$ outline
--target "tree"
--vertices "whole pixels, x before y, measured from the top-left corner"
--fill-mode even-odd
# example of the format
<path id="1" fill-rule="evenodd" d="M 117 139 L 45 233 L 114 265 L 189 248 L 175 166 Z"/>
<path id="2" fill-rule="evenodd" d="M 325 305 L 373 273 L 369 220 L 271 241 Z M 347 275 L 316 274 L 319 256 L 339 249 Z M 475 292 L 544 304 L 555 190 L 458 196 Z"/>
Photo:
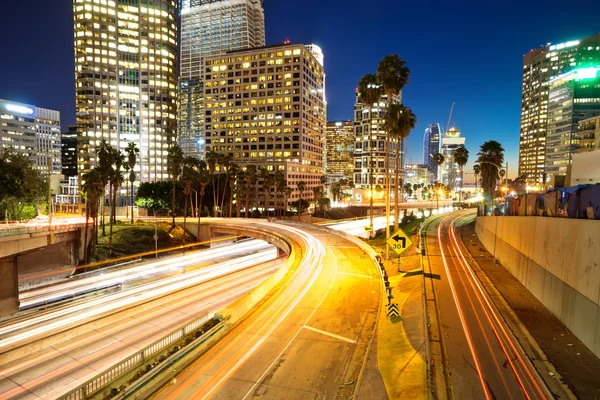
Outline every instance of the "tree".
<path id="1" fill-rule="evenodd" d="M 128 160 L 128 165 L 130 170 L 129 175 L 130 188 L 131 202 L 131 222 L 133 225 L 134 219 L 133 211 L 134 203 L 134 197 L 133 184 L 136 178 L 135 171 L 134 171 L 137 160 L 137 155 L 139 154 L 139 150 L 134 142 L 129 142 L 125 150 L 127 154 Z"/>
<path id="2" fill-rule="evenodd" d="M 461 172 L 461 181 L 459 191 L 459 206 L 462 201 L 462 191 L 464 179 L 462 172 L 464 166 L 468 162 L 469 152 L 464 145 L 460 145 L 455 151 L 454 156 L 454 162 L 458 165 Z"/>
<path id="3" fill-rule="evenodd" d="M 207 163 L 211 178 L 213 190 L 213 216 L 216 217 L 217 215 L 217 203 L 218 205 L 217 196 L 217 189 L 216 191 L 214 176 L 216 169 L 217 164 L 221 156 L 213 150 L 207 152 L 205 158 Z"/>
<path id="4" fill-rule="evenodd" d="M 385 55 L 378 65 L 377 76 L 379 83 L 383 85 L 383 91 L 387 94 L 388 100 L 388 110 L 393 104 L 393 96 L 399 94 L 403 87 L 408 83 L 410 71 L 405 62 L 398 54 Z M 398 189 L 402 187 L 402 182 L 399 181 L 398 174 L 399 169 L 404 167 L 404 161 L 400 159 L 400 149 L 403 145 L 404 140 L 417 122 L 415 117 L 413 127 L 405 131 L 401 131 L 407 135 L 403 136 L 398 130 L 394 136 L 387 129 L 386 140 L 386 160 L 385 158 L 386 171 L 385 175 L 386 181 L 386 235 L 389 236 L 389 212 L 390 190 L 390 167 L 389 157 L 390 139 L 395 136 L 397 140 L 396 147 L 396 161 L 395 165 L 396 179 L 395 214 L 396 212 L 395 225 L 397 225 L 399 220 L 398 215 Z"/>
<path id="5" fill-rule="evenodd" d="M 397 143 L 396 150 L 395 181 L 398 189 L 403 187 L 403 179 L 400 175 L 400 172 L 403 167 L 403 163 L 400 159 L 400 155 L 404 140 L 409 136 L 411 130 L 416 127 L 417 119 L 411 109 L 401 104 L 390 104 L 386 112 L 384 129 L 388 132 L 388 135 L 396 139 Z M 398 190 L 396 190 L 394 210 L 396 216 L 394 222 L 395 231 L 399 229 L 399 199 L 401 195 Z"/>
<path id="6" fill-rule="evenodd" d="M 287 216 L 288 206 L 289 197 L 291 196 L 293 192 L 293 188 L 289 186 L 286 186 L 284 190 L 284 197 L 285 195 L 284 202 L 284 216 Z"/>
<path id="7" fill-rule="evenodd" d="M 478 178 L 481 172 L 481 166 L 478 164 L 474 164 L 473 169 L 473 171 L 475 176 L 475 180 L 476 190 L 478 186 L 478 184 L 479 179 Z"/>
<path id="8" fill-rule="evenodd" d="M 436 153 L 433 157 L 432 160 L 436 165 L 439 168 L 445 161 L 445 157 L 440 153 Z"/>
<path id="9" fill-rule="evenodd" d="M 316 211 L 317 205 L 319 204 L 319 200 L 323 197 L 324 190 L 323 192 L 323 186 L 317 186 L 313 187 L 313 194 L 315 213 Z"/>
<path id="10" fill-rule="evenodd" d="M 168 209 L 169 205 L 172 201 L 172 192 L 173 182 L 169 181 L 158 181 L 154 182 L 145 182 L 141 183 L 139 188 L 138 188 L 136 200 L 136 205 L 141 208 L 147 209 L 151 211 L 157 211 L 161 209 Z M 180 204 L 184 201 L 183 194 L 183 190 L 177 190 L 176 204 Z M 180 182 L 175 182 L 179 189 L 183 189 Z"/>
<path id="11" fill-rule="evenodd" d="M 184 222 L 183 229 L 185 230 L 187 226 L 187 218 L 188 200 L 191 205 L 193 210 L 194 204 L 192 198 L 192 187 L 196 179 L 197 171 L 199 163 L 199 160 L 194 157 L 188 156 L 183 158 L 182 162 L 181 179 L 182 184 L 185 198 L 184 205 Z"/>
<path id="12" fill-rule="evenodd" d="M 268 209 L 270 198 L 270 190 L 273 185 L 274 179 L 266 167 L 262 166 L 259 169 L 259 178 L 262 182 L 263 195 L 264 199 L 263 217 L 268 215 Z"/>
<path id="13" fill-rule="evenodd" d="M 34 218 L 37 214 L 37 208 L 38 204 L 43 202 L 47 196 L 48 185 L 46 180 L 37 169 L 34 168 L 28 156 L 22 153 L 9 149 L 5 149 L 0 152 L 0 218 L 17 220 Z"/>
<path id="14" fill-rule="evenodd" d="M 98 203 L 102 195 L 103 188 L 102 183 L 102 179 L 99 173 L 96 169 L 93 169 L 82 176 L 82 192 L 86 200 L 86 224 L 84 238 L 84 262 L 89 263 L 94 245 L 96 243 L 97 231 Z M 92 240 L 88 243 L 89 218 L 92 218 L 93 224 L 93 229 Z"/>
<path id="15" fill-rule="evenodd" d="M 482 181 L 482 186 L 484 194 L 484 198 L 489 202 L 493 200 L 495 194 L 495 190 L 501 167 L 500 167 L 504 161 L 504 150 L 499 142 L 493 140 L 485 142 L 481 145 L 478 155 L 477 163 L 480 164 Z"/>
<path id="16" fill-rule="evenodd" d="M 173 144 L 168 150 L 167 161 L 170 167 L 170 172 L 173 180 L 172 205 L 172 226 L 175 226 L 176 188 L 177 181 L 181 172 L 181 165 L 183 161 L 184 156 L 181 147 L 177 144 Z"/>
<path id="17" fill-rule="evenodd" d="M 299 181 L 297 184 L 297 188 L 300 193 L 300 199 L 303 200 L 303 194 L 307 187 L 307 185 L 305 181 Z M 301 214 L 302 214 L 303 210 L 302 205 L 303 207 L 303 203 L 300 200 L 299 204 L 298 213 Z"/>
<path id="18" fill-rule="evenodd" d="M 256 190 L 257 170 L 255 165 L 247 165 L 245 173 L 246 182 L 245 199 L 245 217 L 250 219 L 250 211 L 249 200 L 251 193 L 254 202 L 256 198 Z"/>
<path id="19" fill-rule="evenodd" d="M 365 74 L 360 80 L 358 84 L 358 92 L 362 102 L 369 107 L 370 115 L 372 120 L 373 108 L 374 104 L 379 101 L 383 93 L 383 88 L 378 81 L 376 75 L 372 74 Z M 373 230 L 373 187 L 374 182 L 373 146 L 373 135 L 371 131 L 371 124 L 369 124 L 369 132 L 363 132 L 369 134 L 369 138 L 368 142 L 370 154 L 369 167 L 369 176 L 371 196 L 370 197 L 370 220 L 371 234 Z"/>
<path id="20" fill-rule="evenodd" d="M 98 159 L 96 167 L 100 177 L 103 189 L 101 194 L 100 207 L 100 215 L 102 226 L 102 232 L 103 236 L 106 236 L 104 212 L 105 204 L 106 185 L 109 184 L 112 171 L 112 166 L 114 163 L 114 150 L 106 140 L 103 138 L 98 147 L 97 153 Z M 112 191 L 109 186 L 109 195 Z M 109 199 L 110 201 L 110 194 Z"/>
<path id="21" fill-rule="evenodd" d="M 226 194 L 228 184 L 229 184 L 230 171 L 229 170 L 233 163 L 233 158 L 228 155 L 222 155 L 220 159 L 221 166 L 225 171 L 225 184 L 223 190 L 220 209 L 221 211 L 221 217 L 224 213 L 224 202 Z M 219 175 L 219 183 L 220 181 L 220 174 Z M 219 188 L 220 190 L 220 184 L 218 184 Z"/>
<path id="22" fill-rule="evenodd" d="M 116 222 L 116 204 L 117 194 L 125 179 L 124 178 L 123 172 L 121 169 L 125 161 L 125 156 L 116 149 L 112 149 L 112 157 L 114 161 L 114 169 L 111 169 L 110 182 L 110 186 L 113 191 L 108 193 L 112 196 L 111 203 L 110 223 L 109 244 L 109 251 L 112 256 L 112 246 L 113 226 Z"/>
<path id="23" fill-rule="evenodd" d="M 282 193 L 287 185 L 287 181 L 285 180 L 285 176 L 281 170 L 277 169 L 276 170 L 274 176 L 275 198 L 275 217 L 277 217 L 277 215 L 279 207 L 279 194 Z"/>
<path id="24" fill-rule="evenodd" d="M 238 176 L 241 170 L 239 166 L 235 163 L 231 162 L 228 168 L 227 173 L 230 192 L 229 201 L 229 209 L 228 216 L 229 218 L 233 217 L 233 205 L 234 195 L 236 194 L 237 182 Z M 238 204 L 237 197 L 236 199 L 236 204 Z"/>

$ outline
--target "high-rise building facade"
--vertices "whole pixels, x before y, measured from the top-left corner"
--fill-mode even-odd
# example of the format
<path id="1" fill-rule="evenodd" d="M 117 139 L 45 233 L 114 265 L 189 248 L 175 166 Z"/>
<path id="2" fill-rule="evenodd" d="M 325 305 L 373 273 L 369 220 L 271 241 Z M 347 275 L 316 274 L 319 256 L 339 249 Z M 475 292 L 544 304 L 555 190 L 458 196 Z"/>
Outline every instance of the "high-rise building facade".
<path id="1" fill-rule="evenodd" d="M 67 131 L 61 133 L 61 152 L 62 174 L 66 177 L 72 177 L 77 176 L 77 126 L 69 126 Z"/>
<path id="2" fill-rule="evenodd" d="M 78 143 L 78 171 L 81 175 L 97 163 L 97 148 L 103 139 L 122 152 L 130 142 L 135 143 L 140 151 L 135 169 L 137 178 L 136 186 L 141 182 L 165 180 L 169 178 L 167 159 L 168 147 L 176 140 L 177 60 L 177 23 L 178 7 L 177 0 L 74 0 L 74 25 L 76 100 Z"/>
<path id="3" fill-rule="evenodd" d="M 0 99 L 0 149 L 10 148 L 15 151 L 28 155 L 33 165 L 44 174 L 48 174 L 49 164 L 51 174 L 61 174 L 61 158 L 60 115 L 59 111 L 36 107 L 31 105 L 4 100 Z"/>
<path id="4" fill-rule="evenodd" d="M 355 140 L 354 133 L 354 125 L 353 121 L 328 121 L 326 129 L 326 176 L 328 182 L 336 182 L 344 179 L 348 182 L 353 182 L 353 177 L 354 161 L 353 157 Z"/>
<path id="5" fill-rule="evenodd" d="M 522 92 L 519 157 L 519 176 L 525 176 L 526 181 L 530 184 L 540 184 L 545 181 L 546 159 L 546 142 L 548 118 L 549 81 L 573 69 L 581 67 L 592 67 L 599 66 L 600 58 L 600 34 L 580 40 L 576 40 L 532 50 L 524 56 L 522 75 Z"/>
<path id="6" fill-rule="evenodd" d="M 202 158 L 204 154 L 204 87 L 203 83 L 204 69 L 204 57 L 233 51 L 265 46 L 265 34 L 263 0 L 181 0 L 181 41 L 178 124 L 178 136 L 184 155 Z"/>
<path id="7" fill-rule="evenodd" d="M 582 139 L 579 130 L 579 122 L 600 115 L 600 68 L 589 67 L 576 69 L 561 75 L 550 81 L 549 85 L 548 120 L 546 146 L 546 184 L 553 186 L 563 186 L 566 178 L 569 165 L 571 165 L 572 155 L 580 152 Z"/>
<path id="8" fill-rule="evenodd" d="M 456 149 L 461 146 L 464 146 L 466 139 L 465 137 L 461 137 L 461 133 L 457 128 L 453 127 L 443 134 L 441 141 L 440 153 L 444 156 L 444 162 L 440 167 L 438 173 L 438 181 L 447 186 L 452 190 L 459 185 L 459 179 L 462 179 L 462 173 L 455 161 L 454 156 Z"/>
<path id="9" fill-rule="evenodd" d="M 357 91 L 354 109 L 355 146 L 354 155 L 354 183 L 356 188 L 362 189 L 367 196 L 372 196 L 378 200 L 383 198 L 385 186 L 386 171 L 390 173 L 390 187 L 393 188 L 392 195 L 396 192 L 395 183 L 396 148 L 397 142 L 391 139 L 386 150 L 386 133 L 383 128 L 385 113 L 390 102 L 387 94 L 383 95 L 378 102 L 372 108 L 362 102 L 360 96 Z M 401 94 L 392 96 L 391 102 L 396 103 L 401 103 Z M 370 175 L 372 174 L 375 192 L 370 193 L 371 182 Z M 405 149 L 401 148 L 401 166 L 403 163 Z M 389 156 L 389 166 L 386 170 L 386 156 Z M 373 172 L 369 167 L 372 158 Z M 367 200 L 363 194 L 361 201 L 365 202 Z"/>
<path id="10" fill-rule="evenodd" d="M 204 85 L 205 89 L 205 120 L 206 150 L 228 155 L 243 166 L 250 164 L 267 167 L 271 171 L 278 169 L 283 172 L 289 186 L 294 189 L 290 201 L 298 201 L 300 193 L 296 190 L 299 180 L 307 183 L 303 198 L 312 199 L 312 189 L 319 185 L 324 172 L 323 160 L 325 127 L 324 69 L 305 46 L 289 44 L 229 52 L 225 54 L 205 57 Z"/>
<path id="11" fill-rule="evenodd" d="M 430 124 L 425 131 L 423 143 L 423 147 L 424 151 L 423 156 L 424 164 L 427 165 L 433 177 L 437 177 L 438 171 L 438 167 L 433 161 L 432 155 L 433 157 L 440 152 L 440 128 L 439 124 Z"/>
<path id="12" fill-rule="evenodd" d="M 578 126 L 578 134 L 580 143 L 579 150 L 580 153 L 598 150 L 600 150 L 600 115 L 595 117 L 589 118 L 579 121 Z"/>

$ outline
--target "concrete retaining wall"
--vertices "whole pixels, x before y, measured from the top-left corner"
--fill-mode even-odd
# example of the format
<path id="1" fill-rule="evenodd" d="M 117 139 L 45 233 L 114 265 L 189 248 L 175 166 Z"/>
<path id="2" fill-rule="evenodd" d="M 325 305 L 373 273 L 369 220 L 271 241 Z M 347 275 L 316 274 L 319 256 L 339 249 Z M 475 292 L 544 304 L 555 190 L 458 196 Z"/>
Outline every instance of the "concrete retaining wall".
<path id="1" fill-rule="evenodd" d="M 528 217 L 477 217 L 476 224 L 477 235 L 486 248 L 491 253 L 592 351 L 600 358 L 600 221 L 539 217 Z"/>

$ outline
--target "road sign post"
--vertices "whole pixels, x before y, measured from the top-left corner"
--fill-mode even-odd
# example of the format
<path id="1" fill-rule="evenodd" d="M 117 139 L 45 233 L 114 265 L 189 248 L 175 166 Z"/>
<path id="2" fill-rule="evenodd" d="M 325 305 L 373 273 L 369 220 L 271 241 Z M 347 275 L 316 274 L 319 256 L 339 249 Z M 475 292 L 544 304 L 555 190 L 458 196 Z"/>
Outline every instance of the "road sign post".
<path id="1" fill-rule="evenodd" d="M 386 242 L 398 255 L 398 272 L 401 272 L 400 265 L 400 255 L 410 247 L 413 243 L 409 236 L 401 229 L 398 229 L 394 234 L 389 237 Z"/>

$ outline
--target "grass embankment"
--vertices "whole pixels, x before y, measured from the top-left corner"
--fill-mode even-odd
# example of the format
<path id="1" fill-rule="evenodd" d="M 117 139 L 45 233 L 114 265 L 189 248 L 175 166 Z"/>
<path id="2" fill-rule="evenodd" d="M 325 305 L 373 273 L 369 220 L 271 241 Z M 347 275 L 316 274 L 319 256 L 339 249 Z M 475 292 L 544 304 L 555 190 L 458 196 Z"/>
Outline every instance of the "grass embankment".
<path id="1" fill-rule="evenodd" d="M 411 239 L 414 244 L 399 256 L 390 247 L 388 253 L 390 258 L 386 260 L 386 256 L 387 239 L 385 229 L 378 230 L 375 237 L 366 241 L 370 246 L 374 248 L 376 252 L 380 254 L 387 272 L 391 276 L 398 274 L 398 257 L 401 257 L 400 262 L 400 268 L 403 272 L 421 268 L 419 255 L 415 252 L 419 244 L 418 232 L 420 224 L 425 220 L 412 217 L 406 217 L 400 227 Z M 390 234 L 394 234 L 394 228 L 392 224 L 390 227 Z"/>
<path id="2" fill-rule="evenodd" d="M 95 262 L 107 260 L 113 258 L 153 251 L 155 250 L 155 239 L 154 241 L 155 228 L 154 223 L 141 222 L 139 221 L 132 224 L 127 222 L 119 221 L 113 227 L 113 236 L 112 241 L 113 253 L 111 257 L 109 247 L 109 235 L 110 227 L 106 225 L 106 236 L 103 236 L 101 228 L 99 227 L 98 245 L 91 261 Z M 156 231 L 158 238 L 158 249 L 164 249 L 178 246 L 195 241 L 195 238 L 185 231 L 178 225 L 172 229 L 170 223 L 162 222 L 157 222 L 156 227 Z"/>

